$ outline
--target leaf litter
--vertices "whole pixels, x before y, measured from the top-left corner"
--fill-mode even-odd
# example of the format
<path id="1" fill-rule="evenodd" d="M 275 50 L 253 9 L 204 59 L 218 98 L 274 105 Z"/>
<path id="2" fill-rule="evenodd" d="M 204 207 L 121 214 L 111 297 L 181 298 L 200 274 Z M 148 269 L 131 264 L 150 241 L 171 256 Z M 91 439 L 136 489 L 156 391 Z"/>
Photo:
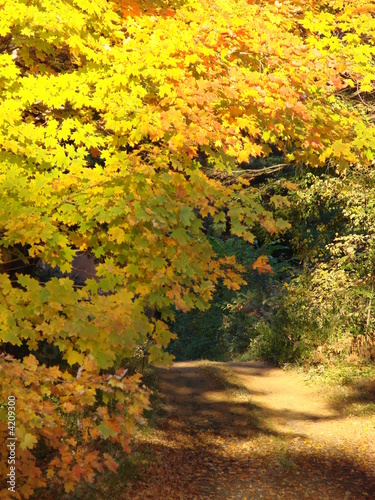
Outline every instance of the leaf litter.
<path id="1" fill-rule="evenodd" d="M 138 479 L 127 484 L 121 498 L 134 500 L 153 499 L 168 500 L 187 499 L 225 499 L 229 500 L 262 499 L 313 499 L 330 500 L 369 499 L 375 497 L 375 421 L 372 415 L 361 418 L 347 416 L 344 411 L 332 408 L 326 398 L 315 389 L 306 385 L 300 374 L 286 372 L 263 363 L 250 362 L 240 363 L 181 362 L 168 369 L 159 369 L 161 395 L 164 400 L 165 412 L 157 417 L 155 427 L 148 432 L 139 432 L 134 441 L 134 451 L 147 453 L 153 460 L 146 460 Z"/>

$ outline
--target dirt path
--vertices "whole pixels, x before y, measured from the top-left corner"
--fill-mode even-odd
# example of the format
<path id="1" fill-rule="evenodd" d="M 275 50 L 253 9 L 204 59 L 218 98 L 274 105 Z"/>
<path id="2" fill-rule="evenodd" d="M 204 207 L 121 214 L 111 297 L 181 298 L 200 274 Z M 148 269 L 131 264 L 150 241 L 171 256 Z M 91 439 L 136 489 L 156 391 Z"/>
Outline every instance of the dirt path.
<path id="1" fill-rule="evenodd" d="M 300 374 L 293 372 L 286 372 L 263 363 L 252 362 L 250 363 L 229 363 L 228 365 L 242 383 L 249 391 L 252 396 L 252 401 L 261 409 L 263 414 L 278 432 L 293 432 L 311 438 L 338 443 L 346 442 L 363 446 L 370 434 L 374 437 L 364 419 L 344 417 L 344 408 L 333 405 L 323 392 L 307 385 Z M 369 445 L 373 453 L 375 450 L 375 439 Z"/>
<path id="2" fill-rule="evenodd" d="M 176 364 L 168 370 L 160 370 L 160 388 L 165 400 L 166 416 L 159 418 L 155 430 L 139 436 L 135 447 L 137 453 L 142 453 L 148 458 L 140 480 L 129 485 L 122 498 L 135 500 L 152 499 L 158 500 L 191 499 L 320 499 L 324 500 L 375 499 L 375 421 L 373 415 L 359 418 L 345 416 L 344 408 L 331 404 L 325 395 L 306 385 L 301 375 L 277 369 L 261 363 L 215 363 L 185 362 Z"/>

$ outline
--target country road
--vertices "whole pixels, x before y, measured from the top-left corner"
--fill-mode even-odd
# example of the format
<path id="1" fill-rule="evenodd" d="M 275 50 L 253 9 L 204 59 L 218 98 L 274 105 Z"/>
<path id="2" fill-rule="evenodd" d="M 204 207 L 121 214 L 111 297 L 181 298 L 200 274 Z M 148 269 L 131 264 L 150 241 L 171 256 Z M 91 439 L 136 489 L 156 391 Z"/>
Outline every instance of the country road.
<path id="1" fill-rule="evenodd" d="M 137 453 L 143 453 L 147 458 L 140 480 L 130 483 L 122 498 L 136 500 L 153 499 L 157 500 L 192 499 L 286 499 L 341 500 L 375 498 L 375 421 L 373 415 L 357 416 L 348 415 L 343 406 L 329 400 L 326 395 L 304 381 L 302 374 L 283 370 L 258 362 L 236 363 L 180 362 L 169 369 L 159 369 L 161 395 L 164 401 L 165 412 L 158 418 L 156 427 L 152 431 L 139 435 L 135 446 Z"/>

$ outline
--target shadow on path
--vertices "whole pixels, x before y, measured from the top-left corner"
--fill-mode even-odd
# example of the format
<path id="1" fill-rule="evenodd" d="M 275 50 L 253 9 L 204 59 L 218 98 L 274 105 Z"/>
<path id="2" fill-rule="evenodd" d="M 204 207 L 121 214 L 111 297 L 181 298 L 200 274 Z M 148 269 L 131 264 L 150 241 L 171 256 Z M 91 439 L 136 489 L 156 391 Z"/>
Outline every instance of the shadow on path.
<path id="1" fill-rule="evenodd" d="M 295 431 L 288 425 L 294 422 L 315 423 L 340 420 L 340 411 L 310 411 L 309 407 L 302 407 L 296 410 L 294 400 L 291 408 L 283 407 L 277 401 L 274 408 L 267 398 L 273 395 L 279 380 L 273 381 L 270 376 L 275 370 L 267 365 L 250 367 L 243 364 L 231 364 L 230 368 L 238 376 L 250 376 L 249 387 L 244 387 L 242 379 L 225 380 L 225 388 L 222 381 L 197 363 L 178 363 L 168 370 L 159 370 L 161 391 L 165 400 L 167 416 L 159 418 L 157 428 L 152 432 L 139 438 L 135 449 L 154 458 L 151 464 L 146 465 L 139 481 L 129 485 L 122 498 L 136 500 L 152 498 L 157 500 L 192 499 L 302 499 L 343 500 L 367 498 L 375 498 L 375 470 L 373 456 L 351 442 L 335 443 L 316 440 L 304 432 Z M 265 382 L 262 387 L 253 387 L 254 377 L 262 377 Z M 286 421 L 285 429 L 274 425 L 278 420 Z M 301 388 L 296 384 L 297 397 Z M 265 401 L 264 408 L 257 400 Z M 266 390 L 269 377 L 270 391 Z M 312 395 L 307 390 L 306 399 Z"/>

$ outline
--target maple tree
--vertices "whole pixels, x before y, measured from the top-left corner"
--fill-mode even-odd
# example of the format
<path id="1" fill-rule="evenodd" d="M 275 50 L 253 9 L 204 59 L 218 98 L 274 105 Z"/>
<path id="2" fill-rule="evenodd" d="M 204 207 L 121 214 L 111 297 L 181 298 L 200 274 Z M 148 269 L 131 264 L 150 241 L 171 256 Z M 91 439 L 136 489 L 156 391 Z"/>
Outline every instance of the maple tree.
<path id="1" fill-rule="evenodd" d="M 275 149 L 283 156 L 283 165 L 325 165 L 327 161 L 343 170 L 350 164 L 370 164 L 375 152 L 374 129 L 368 108 L 359 108 L 346 98 L 351 92 L 364 99 L 374 91 L 374 3 L 366 1 L 233 1 L 135 2 L 74 0 L 60 1 L 45 0 L 1 2 L 0 35 L 0 256 L 2 261 L 0 287 L 0 333 L 3 344 L 25 345 L 34 353 L 42 341 L 57 346 L 67 365 L 47 367 L 30 354 L 18 361 L 5 353 L 0 360 L 1 401 L 11 393 L 16 396 L 19 446 L 17 495 L 27 497 L 54 477 L 63 480 L 68 493 L 81 481 L 93 481 L 95 472 L 117 469 L 112 456 L 92 449 L 92 442 L 103 438 L 120 443 L 126 451 L 135 426 L 148 402 L 140 376 L 125 373 L 121 361 L 130 357 L 136 346 L 152 339 L 148 354 L 150 363 L 168 362 L 169 357 L 164 350 L 173 336 L 167 325 L 175 311 L 206 307 L 218 282 L 236 290 L 243 284 L 242 269 L 233 256 L 218 256 L 205 233 L 203 221 L 210 215 L 216 224 L 229 220 L 232 234 L 253 243 L 252 226 L 259 224 L 272 234 L 287 228 L 289 224 L 264 207 L 260 191 L 251 185 L 252 171 L 237 168 L 252 157 L 266 157 Z M 46 282 L 32 274 L 12 269 L 12 262 L 42 262 L 69 274 L 77 251 L 93 255 L 97 260 L 96 276 L 80 288 L 68 277 L 54 277 Z M 49 463 L 38 469 L 33 449 L 43 441 L 52 451 Z M 76 418 L 79 442 L 69 434 L 66 415 Z M 227 184 L 211 173 L 234 175 L 234 181 Z M 254 267 L 267 271 L 267 262 L 261 259 Z M 275 207 L 283 203 L 282 195 L 272 199 Z M 8 433 L 3 416 L 0 423 L 1 433 Z"/>

